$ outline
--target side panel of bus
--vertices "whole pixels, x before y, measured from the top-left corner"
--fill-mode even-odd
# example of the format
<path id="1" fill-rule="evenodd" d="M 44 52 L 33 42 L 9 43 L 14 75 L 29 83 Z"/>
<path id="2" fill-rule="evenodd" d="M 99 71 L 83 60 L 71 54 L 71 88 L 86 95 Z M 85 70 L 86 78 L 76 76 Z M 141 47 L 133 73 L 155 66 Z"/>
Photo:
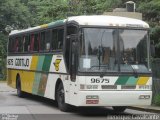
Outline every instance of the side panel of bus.
<path id="1" fill-rule="evenodd" d="M 63 55 L 58 55 L 46 54 L 48 55 L 43 55 L 37 56 L 39 55 L 31 56 L 8 56 L 7 58 L 8 66 L 7 64 L 8 70 L 8 85 L 14 88 L 16 88 L 16 83 L 17 77 L 20 77 L 22 91 L 33 94 L 46 97 L 51 99 L 55 99 L 55 88 L 57 80 L 63 80 L 67 78 L 69 78 L 66 72 L 66 70 L 64 62 Z"/>

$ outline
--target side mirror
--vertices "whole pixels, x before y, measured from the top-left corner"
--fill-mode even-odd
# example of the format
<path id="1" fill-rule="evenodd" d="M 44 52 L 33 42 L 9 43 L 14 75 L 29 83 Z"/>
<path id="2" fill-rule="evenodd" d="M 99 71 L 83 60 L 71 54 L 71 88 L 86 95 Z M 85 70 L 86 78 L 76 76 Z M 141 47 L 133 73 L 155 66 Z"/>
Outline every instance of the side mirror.
<path id="1" fill-rule="evenodd" d="M 73 35 L 69 35 L 65 38 L 68 40 L 73 40 L 71 41 L 77 40 L 78 36 L 75 34 L 71 34 Z"/>
<path id="2" fill-rule="evenodd" d="M 73 40 L 72 43 L 72 51 L 71 55 L 72 53 L 71 57 L 72 55 L 71 62 L 71 81 L 76 81 L 77 65 L 77 56 L 78 58 L 77 53 L 77 42 Z"/>

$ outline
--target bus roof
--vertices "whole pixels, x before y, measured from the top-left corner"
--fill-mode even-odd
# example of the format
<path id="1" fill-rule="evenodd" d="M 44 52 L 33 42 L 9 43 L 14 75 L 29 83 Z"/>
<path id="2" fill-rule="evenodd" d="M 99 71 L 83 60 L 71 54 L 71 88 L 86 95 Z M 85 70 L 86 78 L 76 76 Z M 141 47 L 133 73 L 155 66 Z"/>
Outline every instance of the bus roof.
<path id="1" fill-rule="evenodd" d="M 149 28 L 149 25 L 145 22 L 141 20 L 131 18 L 115 16 L 99 15 L 92 15 L 90 16 L 80 16 L 68 17 L 67 21 L 71 22 L 74 21 L 78 23 L 79 25 L 83 25 L 87 26 L 91 25 L 98 26 L 102 26 L 119 27 L 128 27 L 133 28 L 131 27 L 136 28 Z M 38 26 L 22 30 L 16 30 L 12 31 L 9 35 L 13 35 L 21 33 L 30 32 L 35 31 L 41 29 L 50 28 L 62 25 L 64 25 L 66 21 L 66 19 L 62 20 L 59 20 L 55 22 L 51 22 L 51 23 Z"/>
<path id="2" fill-rule="evenodd" d="M 93 16 L 80 16 L 70 17 L 69 16 L 68 21 L 72 21 L 72 20 L 77 22 L 81 25 L 90 25 L 105 26 L 112 26 L 127 27 L 145 28 L 149 28 L 149 25 L 145 22 L 141 20 L 131 18 L 116 16 L 100 15 L 95 15 Z"/>
<path id="3" fill-rule="evenodd" d="M 65 19 L 63 20 L 57 20 L 59 21 L 52 22 L 48 24 L 44 24 L 39 26 L 33 27 L 27 29 L 21 30 L 16 30 L 10 31 L 12 32 L 8 35 L 13 35 L 17 34 L 30 32 L 42 29 L 56 27 L 57 26 L 64 25 L 65 21 L 67 20 Z"/>

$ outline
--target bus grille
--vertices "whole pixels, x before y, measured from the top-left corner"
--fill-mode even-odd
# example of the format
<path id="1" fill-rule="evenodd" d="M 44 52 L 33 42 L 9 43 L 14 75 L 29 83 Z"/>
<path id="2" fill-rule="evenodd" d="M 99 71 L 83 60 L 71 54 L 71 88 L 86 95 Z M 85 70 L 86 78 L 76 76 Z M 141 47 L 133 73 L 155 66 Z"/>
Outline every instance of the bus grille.
<path id="1" fill-rule="evenodd" d="M 104 89 L 117 89 L 117 85 L 102 85 L 101 88 Z"/>
<path id="2" fill-rule="evenodd" d="M 136 89 L 136 86 L 134 85 L 123 85 L 122 84 L 121 89 Z"/>

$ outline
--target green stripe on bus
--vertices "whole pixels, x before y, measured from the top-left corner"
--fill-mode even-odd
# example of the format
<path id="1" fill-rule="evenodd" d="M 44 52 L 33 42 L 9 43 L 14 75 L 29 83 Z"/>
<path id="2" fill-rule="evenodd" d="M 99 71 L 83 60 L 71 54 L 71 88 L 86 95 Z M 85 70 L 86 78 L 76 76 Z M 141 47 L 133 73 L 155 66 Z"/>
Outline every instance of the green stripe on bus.
<path id="1" fill-rule="evenodd" d="M 38 93 L 39 85 L 41 78 L 41 73 L 37 73 L 36 71 L 33 85 L 32 93 L 35 94 L 37 94 Z M 38 61 L 37 65 L 36 70 L 41 71 L 42 71 L 43 64 L 45 56 L 38 56 Z"/>
<path id="2" fill-rule="evenodd" d="M 35 76 L 33 86 L 32 92 L 33 94 L 37 94 L 38 92 L 39 85 L 41 78 L 41 73 L 35 73 Z"/>
<path id="3" fill-rule="evenodd" d="M 118 78 L 115 84 L 116 85 L 125 85 L 129 78 L 129 76 L 122 76 Z"/>
<path id="4" fill-rule="evenodd" d="M 49 71 L 52 59 L 52 56 L 54 55 L 46 55 L 43 63 L 42 71 L 44 71 L 48 72 Z"/>
<path id="5" fill-rule="evenodd" d="M 136 84 L 138 80 L 138 78 L 132 77 L 130 77 L 127 82 L 126 85 L 136 85 Z"/>
<path id="6" fill-rule="evenodd" d="M 46 56 L 39 56 L 38 59 L 37 70 L 40 71 L 42 70 L 43 65 L 45 57 Z"/>
<path id="7" fill-rule="evenodd" d="M 48 28 L 55 27 L 59 25 L 64 25 L 64 20 L 57 20 L 59 21 L 52 22 L 48 24 Z"/>
<path id="8" fill-rule="evenodd" d="M 48 73 L 46 74 L 47 73 L 43 73 L 42 72 L 41 77 L 39 85 L 38 92 L 37 94 L 41 96 L 45 96 L 44 95 L 46 88 L 47 81 L 48 77 Z"/>

